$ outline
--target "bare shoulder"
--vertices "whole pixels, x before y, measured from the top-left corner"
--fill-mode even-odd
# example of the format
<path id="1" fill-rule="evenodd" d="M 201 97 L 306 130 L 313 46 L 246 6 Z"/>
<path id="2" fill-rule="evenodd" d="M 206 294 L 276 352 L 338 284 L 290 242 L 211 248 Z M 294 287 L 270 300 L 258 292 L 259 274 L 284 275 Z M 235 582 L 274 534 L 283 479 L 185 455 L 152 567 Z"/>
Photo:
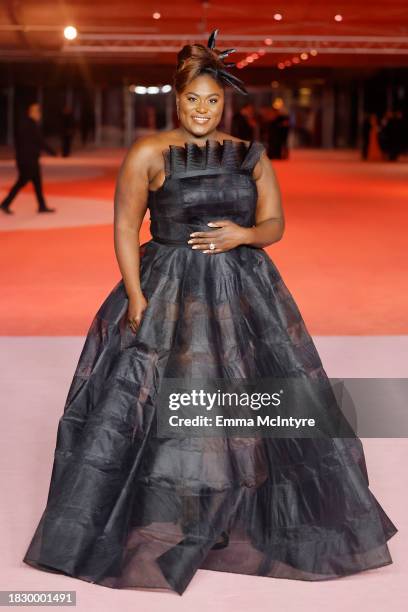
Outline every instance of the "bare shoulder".
<path id="1" fill-rule="evenodd" d="M 164 133 L 160 132 L 159 133 L 143 136 L 134 141 L 128 151 L 128 156 L 139 162 L 149 162 L 157 158 L 158 153 L 165 149 L 169 140 L 168 132 Z"/>
<path id="2" fill-rule="evenodd" d="M 139 176 L 144 176 L 149 183 L 158 171 L 159 172 L 163 164 L 162 153 L 168 146 L 172 139 L 171 131 L 167 131 L 148 135 L 137 138 L 130 147 L 127 152 L 123 162 L 123 167 L 128 169 L 130 173 L 137 172 Z"/>

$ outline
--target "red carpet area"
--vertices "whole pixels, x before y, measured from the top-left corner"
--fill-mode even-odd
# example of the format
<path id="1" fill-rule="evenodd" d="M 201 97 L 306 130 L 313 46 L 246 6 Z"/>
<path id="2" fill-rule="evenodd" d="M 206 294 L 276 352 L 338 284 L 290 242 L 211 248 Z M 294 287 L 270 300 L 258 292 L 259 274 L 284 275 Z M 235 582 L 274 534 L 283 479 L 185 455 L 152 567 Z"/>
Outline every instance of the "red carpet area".
<path id="1" fill-rule="evenodd" d="M 312 335 L 402 335 L 408 333 L 408 311 L 406 230 L 408 218 L 407 160 L 396 162 L 361 162 L 356 152 L 294 151 L 289 161 L 272 161 L 280 183 L 286 219 L 286 230 L 283 240 L 267 248 L 299 306 Z M 58 208 L 56 214 L 38 215 L 31 185 L 22 190 L 12 205 L 15 215 L 0 216 L 0 235 L 2 258 L 0 277 L 3 298 L 0 303 L 0 335 L 37 336 L 85 335 L 93 316 L 101 303 L 120 278 L 113 246 L 113 197 L 117 170 L 126 151 L 116 150 L 109 153 L 88 153 L 65 159 L 42 158 L 46 200 L 48 205 Z M 15 177 L 13 161 L 9 160 L 0 163 L 0 196 L 4 197 Z M 146 242 L 150 237 L 148 215 L 142 227 L 141 240 Z"/>

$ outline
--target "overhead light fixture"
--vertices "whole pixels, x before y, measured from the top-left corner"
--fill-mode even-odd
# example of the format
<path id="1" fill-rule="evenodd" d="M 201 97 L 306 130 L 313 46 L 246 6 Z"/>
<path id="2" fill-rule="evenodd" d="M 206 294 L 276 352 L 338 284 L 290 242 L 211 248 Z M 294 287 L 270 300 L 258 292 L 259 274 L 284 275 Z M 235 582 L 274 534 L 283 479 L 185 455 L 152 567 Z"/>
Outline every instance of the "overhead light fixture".
<path id="1" fill-rule="evenodd" d="M 277 21 L 281 21 L 283 18 L 282 14 L 278 13 L 276 13 L 273 15 L 273 19 Z"/>
<path id="2" fill-rule="evenodd" d="M 154 12 L 152 16 L 154 17 L 152 18 L 157 20 L 161 18 L 161 16 L 160 12 Z"/>
<path id="3" fill-rule="evenodd" d="M 170 84 L 166 84 L 162 86 L 152 86 L 130 85 L 129 90 L 135 93 L 140 94 L 150 94 L 167 93 L 172 90 L 172 86 Z"/>
<path id="4" fill-rule="evenodd" d="M 73 40 L 78 37 L 77 36 L 78 33 L 76 27 L 71 25 L 65 27 L 63 33 L 64 33 L 64 37 L 68 40 Z"/>
<path id="5" fill-rule="evenodd" d="M 337 22 L 341 22 L 343 20 L 343 16 L 341 14 L 337 14 L 334 16 L 334 20 Z"/>

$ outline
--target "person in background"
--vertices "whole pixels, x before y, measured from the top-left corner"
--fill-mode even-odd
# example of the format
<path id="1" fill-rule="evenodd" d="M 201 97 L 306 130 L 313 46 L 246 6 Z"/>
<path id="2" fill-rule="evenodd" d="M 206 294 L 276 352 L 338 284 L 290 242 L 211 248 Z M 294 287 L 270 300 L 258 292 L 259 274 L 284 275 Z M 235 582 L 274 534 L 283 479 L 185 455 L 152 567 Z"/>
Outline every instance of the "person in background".
<path id="1" fill-rule="evenodd" d="M 267 113 L 265 115 L 265 120 L 263 128 L 264 139 L 266 143 L 267 154 L 270 159 L 274 159 L 279 158 L 279 127 L 277 119 L 278 117 L 278 110 L 272 106 L 267 109 Z"/>
<path id="2" fill-rule="evenodd" d="M 252 102 L 246 102 L 240 109 L 240 110 L 233 115 L 231 126 L 231 134 L 243 140 L 248 140 L 250 141 L 254 139 L 256 126 L 255 110 Z"/>
<path id="3" fill-rule="evenodd" d="M 271 150 L 271 159 L 287 159 L 289 155 L 288 147 L 289 125 L 289 115 L 282 101 L 279 97 L 272 106 L 273 110 L 277 113 L 273 116 L 269 125 L 270 127 L 271 133 L 269 138 Z"/>
<path id="4" fill-rule="evenodd" d="M 378 135 L 378 139 L 380 147 L 383 153 L 384 158 L 388 157 L 388 153 L 390 141 L 390 127 L 392 122 L 393 112 L 392 110 L 387 110 L 379 120 L 378 122 L 379 128 Z"/>
<path id="5" fill-rule="evenodd" d="M 365 112 L 362 127 L 362 134 L 361 132 L 362 139 L 361 158 L 366 161 L 368 154 L 369 140 L 371 127 L 370 114 Z"/>
<path id="6" fill-rule="evenodd" d="M 278 103 L 273 105 L 269 109 L 263 128 L 264 137 L 267 143 L 267 152 L 270 159 L 288 159 L 288 145 L 289 123 L 289 116 L 283 104 Z"/>
<path id="7" fill-rule="evenodd" d="M 42 185 L 41 170 L 39 160 L 41 150 L 45 150 L 53 156 L 58 156 L 52 147 L 47 144 L 43 137 L 39 123 L 41 119 L 41 106 L 37 103 L 30 104 L 22 121 L 18 123 L 15 136 L 15 152 L 18 175 L 17 180 L 6 197 L 0 205 L 0 209 L 7 214 L 14 214 L 10 209 L 11 203 L 19 191 L 30 181 L 33 183 L 38 203 L 38 213 L 51 212 L 55 212 L 55 209 L 47 207 L 42 190 Z"/>
<path id="8" fill-rule="evenodd" d="M 279 159 L 286 159 L 289 157 L 288 140 L 290 124 L 290 119 L 289 114 L 283 103 L 277 105 L 278 111 L 278 115 L 277 119 L 278 129 L 279 156 Z"/>
<path id="9" fill-rule="evenodd" d="M 397 161 L 399 156 L 401 155 L 404 149 L 403 120 L 402 111 L 388 111 L 386 114 L 382 123 L 381 135 L 383 144 L 383 149 L 389 161 Z"/>
<path id="10" fill-rule="evenodd" d="M 383 160 L 383 154 L 379 143 L 379 139 L 380 127 L 377 115 L 374 113 L 370 113 L 370 125 L 368 145 L 367 154 L 367 161 L 379 161 Z"/>

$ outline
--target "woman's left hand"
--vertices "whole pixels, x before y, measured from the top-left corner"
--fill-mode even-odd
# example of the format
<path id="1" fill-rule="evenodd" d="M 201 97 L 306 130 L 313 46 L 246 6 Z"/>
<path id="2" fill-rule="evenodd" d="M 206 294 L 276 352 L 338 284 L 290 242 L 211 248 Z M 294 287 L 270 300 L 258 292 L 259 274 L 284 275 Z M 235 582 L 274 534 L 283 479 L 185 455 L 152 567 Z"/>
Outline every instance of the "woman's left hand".
<path id="1" fill-rule="evenodd" d="M 224 252 L 232 249 L 242 244 L 248 244 L 248 239 L 250 228 L 241 226 L 229 220 L 220 220 L 207 223 L 211 227 L 217 227 L 218 229 L 207 232 L 194 232 L 190 234 L 190 239 L 187 244 L 191 244 L 193 249 L 201 250 L 203 253 L 214 254 Z M 211 242 L 215 245 L 215 249 L 210 249 Z"/>

